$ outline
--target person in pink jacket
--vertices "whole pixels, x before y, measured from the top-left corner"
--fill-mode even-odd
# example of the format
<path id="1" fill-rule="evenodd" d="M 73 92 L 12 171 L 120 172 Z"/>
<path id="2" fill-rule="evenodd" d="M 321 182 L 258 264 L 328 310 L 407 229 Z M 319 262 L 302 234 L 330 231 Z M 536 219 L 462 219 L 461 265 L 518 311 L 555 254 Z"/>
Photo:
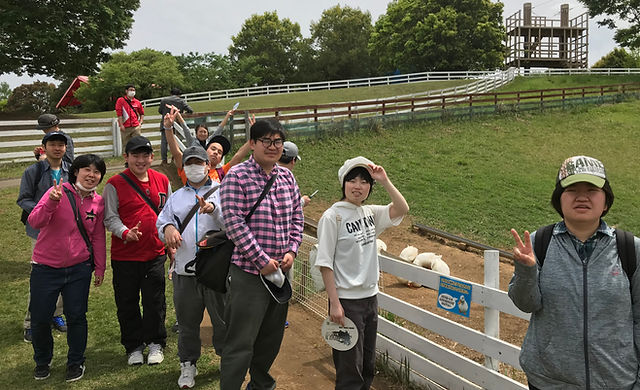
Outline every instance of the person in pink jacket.
<path id="1" fill-rule="evenodd" d="M 53 354 L 53 341 L 50 324 L 58 294 L 62 294 L 65 303 L 64 312 L 68 325 L 67 339 L 68 347 L 66 381 L 71 382 L 83 377 L 88 326 L 86 317 L 91 276 L 95 272 L 94 286 L 101 286 L 104 276 L 106 260 L 106 245 L 104 221 L 104 200 L 94 191 L 107 171 L 103 159 L 93 153 L 76 157 L 69 170 L 69 183 L 56 183 L 45 193 L 28 217 L 29 224 L 40 231 L 33 252 L 30 279 L 31 297 L 30 305 L 32 329 L 32 343 L 35 363 L 34 378 L 39 381 L 48 378 Z M 88 240 L 91 245 L 90 249 L 79 228 L 79 221 L 83 225 Z M 70 196 L 75 203 L 78 216 L 77 222 Z"/>

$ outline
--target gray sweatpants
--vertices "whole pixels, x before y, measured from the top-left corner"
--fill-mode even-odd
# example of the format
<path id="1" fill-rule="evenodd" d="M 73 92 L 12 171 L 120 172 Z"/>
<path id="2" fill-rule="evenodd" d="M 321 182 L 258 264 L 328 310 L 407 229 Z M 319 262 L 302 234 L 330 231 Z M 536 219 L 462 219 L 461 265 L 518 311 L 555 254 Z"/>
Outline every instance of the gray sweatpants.
<path id="1" fill-rule="evenodd" d="M 209 314 L 213 328 L 212 343 L 217 355 L 222 355 L 226 336 L 226 326 L 223 319 L 225 300 L 225 296 L 197 282 L 196 277 L 179 275 L 174 271 L 172 279 L 174 289 L 173 298 L 179 331 L 178 336 L 178 355 L 181 362 L 196 362 L 200 356 L 201 350 L 200 327 L 205 307 Z"/>

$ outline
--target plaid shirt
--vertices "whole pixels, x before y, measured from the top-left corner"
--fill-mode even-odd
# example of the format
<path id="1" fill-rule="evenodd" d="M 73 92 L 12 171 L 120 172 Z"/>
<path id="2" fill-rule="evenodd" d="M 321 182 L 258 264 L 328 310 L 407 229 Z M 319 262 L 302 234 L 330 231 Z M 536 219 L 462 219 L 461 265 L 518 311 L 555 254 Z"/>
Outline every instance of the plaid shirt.
<path id="1" fill-rule="evenodd" d="M 553 234 L 567 233 L 571 239 L 574 246 L 581 260 L 584 262 L 589 259 L 594 250 L 599 238 L 603 235 L 607 235 L 611 237 L 615 237 L 615 230 L 607 226 L 605 222 L 601 220 L 597 231 L 588 239 L 584 242 L 581 241 L 570 232 L 569 232 L 563 220 L 554 227 Z"/>
<path id="2" fill-rule="evenodd" d="M 257 274 L 272 259 L 281 260 L 288 251 L 296 253 L 302 240 L 303 218 L 299 189 L 292 173 L 287 169 L 275 165 L 269 176 L 251 156 L 248 160 L 232 168 L 221 183 L 220 194 L 221 208 L 228 237 L 236 244 L 231 261 L 246 272 Z M 258 199 L 270 177 L 277 172 L 278 175 L 271 188 L 247 223 L 244 219 Z"/>

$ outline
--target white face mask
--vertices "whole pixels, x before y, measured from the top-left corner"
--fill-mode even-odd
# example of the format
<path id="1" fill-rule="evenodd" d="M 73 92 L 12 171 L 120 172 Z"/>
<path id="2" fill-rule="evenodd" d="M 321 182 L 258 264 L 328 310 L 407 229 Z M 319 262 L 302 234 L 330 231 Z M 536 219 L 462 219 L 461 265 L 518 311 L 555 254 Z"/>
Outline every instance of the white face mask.
<path id="1" fill-rule="evenodd" d="M 194 164 L 184 166 L 184 171 L 187 178 L 190 182 L 195 183 L 199 183 L 205 178 L 207 174 L 206 170 L 206 166 Z"/>
<path id="2" fill-rule="evenodd" d="M 136 92 L 134 91 L 128 91 L 127 94 L 128 97 L 133 98 L 135 96 Z"/>
<path id="3" fill-rule="evenodd" d="M 97 186 L 92 187 L 94 188 L 86 188 L 78 181 L 76 181 L 75 186 L 82 191 L 87 192 L 91 192 L 96 190 Z"/>

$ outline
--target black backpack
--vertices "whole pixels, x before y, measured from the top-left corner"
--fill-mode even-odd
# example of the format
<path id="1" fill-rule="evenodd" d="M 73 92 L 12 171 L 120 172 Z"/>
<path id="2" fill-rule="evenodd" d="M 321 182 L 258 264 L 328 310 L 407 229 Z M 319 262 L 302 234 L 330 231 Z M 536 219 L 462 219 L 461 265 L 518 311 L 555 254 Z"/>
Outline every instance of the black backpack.
<path id="1" fill-rule="evenodd" d="M 628 278 L 631 286 L 633 276 L 636 269 L 636 255 L 634 241 L 634 235 L 630 232 L 618 229 L 615 229 L 616 242 L 618 251 L 618 254 L 622 264 L 622 267 Z M 536 238 L 534 246 L 534 251 L 540 267 L 543 266 L 547 251 L 555 224 L 551 224 L 538 229 L 536 233 Z"/>

